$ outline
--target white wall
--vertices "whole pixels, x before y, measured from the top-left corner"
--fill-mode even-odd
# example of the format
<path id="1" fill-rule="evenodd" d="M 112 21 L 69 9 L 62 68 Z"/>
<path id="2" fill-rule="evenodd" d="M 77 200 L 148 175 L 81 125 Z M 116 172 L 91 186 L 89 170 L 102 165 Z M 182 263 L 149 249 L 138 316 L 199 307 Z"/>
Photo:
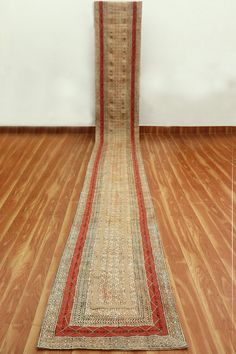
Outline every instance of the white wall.
<path id="1" fill-rule="evenodd" d="M 143 0 L 143 7 L 140 125 L 236 125 L 236 0 Z M 94 125 L 94 36 L 92 0 L 0 0 L 0 125 Z"/>

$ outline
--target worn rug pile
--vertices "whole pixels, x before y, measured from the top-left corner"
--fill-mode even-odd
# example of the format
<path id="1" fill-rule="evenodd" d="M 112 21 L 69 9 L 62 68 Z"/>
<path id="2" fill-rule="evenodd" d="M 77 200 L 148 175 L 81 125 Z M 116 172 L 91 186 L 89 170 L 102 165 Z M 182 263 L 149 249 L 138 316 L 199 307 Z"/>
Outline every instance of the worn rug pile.
<path id="1" fill-rule="evenodd" d="M 141 2 L 94 2 L 95 18 L 96 50 L 96 139 L 72 228 L 64 251 L 50 296 L 39 339 L 38 347 L 52 349 L 74 349 L 78 348 L 91 349 L 151 350 L 187 348 L 178 319 L 171 291 L 153 206 L 147 182 L 140 150 L 138 119 L 141 8 Z"/>

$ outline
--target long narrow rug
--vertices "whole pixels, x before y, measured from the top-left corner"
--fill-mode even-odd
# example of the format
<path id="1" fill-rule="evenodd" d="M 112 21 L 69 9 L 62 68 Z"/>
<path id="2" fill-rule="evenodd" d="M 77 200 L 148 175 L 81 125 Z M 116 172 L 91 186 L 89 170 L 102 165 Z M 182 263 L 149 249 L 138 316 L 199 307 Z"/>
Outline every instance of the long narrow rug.
<path id="1" fill-rule="evenodd" d="M 138 113 L 141 13 L 141 2 L 95 2 L 96 54 L 96 139 L 74 221 L 59 267 L 50 297 L 41 331 L 38 347 L 52 349 L 74 349 L 78 348 L 91 349 L 151 350 L 186 348 L 186 343 L 179 322 L 170 286 L 153 207 L 142 160 L 139 139 Z"/>

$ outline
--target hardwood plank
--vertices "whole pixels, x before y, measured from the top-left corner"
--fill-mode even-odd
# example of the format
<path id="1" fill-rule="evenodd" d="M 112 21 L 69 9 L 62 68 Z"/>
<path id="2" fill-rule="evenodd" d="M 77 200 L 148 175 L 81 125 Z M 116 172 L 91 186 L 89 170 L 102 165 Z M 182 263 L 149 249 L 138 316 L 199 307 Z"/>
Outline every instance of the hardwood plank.
<path id="1" fill-rule="evenodd" d="M 233 273 L 235 269 L 236 171 L 236 135 L 222 135 L 206 136 L 199 135 L 183 136 L 161 136 L 143 133 L 140 138 L 145 167 L 156 213 L 179 315 L 189 346 L 188 350 L 166 351 L 157 353 L 233 354 L 236 350 L 235 344 L 235 328 L 232 323 L 235 312 Z M 73 219 L 94 141 L 94 135 L 85 133 L 74 134 L 70 133 L 50 134 L 43 132 L 39 134 L 0 134 L 0 180 L 5 184 L 0 193 L 1 210 L 0 221 L 1 304 L 0 311 L 3 324 L 0 328 L 0 352 L 6 354 L 37 353 L 36 344 L 48 297 Z M 69 350 L 62 353 L 73 354 L 79 352 Z M 95 351 L 103 354 L 121 352 Z M 86 354 L 93 354 L 91 350 L 82 350 Z M 39 350 L 43 353 L 53 353 L 48 350 Z M 153 353 L 144 351 L 140 354 Z M 58 354 L 62 351 L 52 351 Z"/>
<path id="2" fill-rule="evenodd" d="M 11 191 L 10 186 L 14 186 L 14 185 L 22 174 L 22 168 L 28 166 L 22 161 L 28 160 L 28 164 L 30 164 L 30 160 L 42 143 L 45 138 L 39 136 L 37 145 L 35 137 L 31 137 L 25 140 L 25 144 L 20 146 L 18 143 L 17 149 L 17 153 L 13 154 L 9 154 L 8 162 L 2 166 L 1 170 L 0 179 L 1 187 L 2 187 L 0 192 L 1 206 L 5 200 L 10 192 Z"/>
<path id="3" fill-rule="evenodd" d="M 75 174 L 76 180 L 71 194 L 68 200 L 68 203 L 66 211 L 60 211 L 61 207 L 66 203 L 60 203 L 59 208 L 59 212 L 62 213 L 64 218 L 61 230 L 55 247 L 54 256 L 51 262 L 50 267 L 45 268 L 45 279 L 42 283 L 42 292 L 39 292 L 40 302 L 34 301 L 37 308 L 33 321 L 33 327 L 31 330 L 25 348 L 26 354 L 30 348 L 33 354 L 34 350 L 31 345 L 33 336 L 34 349 L 37 343 L 39 332 L 48 298 L 52 284 L 53 280 L 54 280 L 58 264 L 62 254 L 65 244 L 66 238 L 68 235 L 77 205 L 78 200 L 80 191 L 82 188 L 86 168 L 92 148 L 91 139 L 90 140 L 90 144 L 88 144 L 85 150 L 85 146 L 82 152 L 82 156 L 79 157 L 80 164 L 77 163 L 77 168 L 79 165 L 79 170 Z M 50 353 L 50 351 L 43 351 L 46 353 Z M 65 351 L 65 353 L 70 353 L 70 351 Z"/>
<path id="4" fill-rule="evenodd" d="M 179 226 L 175 223 L 169 210 L 167 188 L 168 181 L 163 174 L 163 167 L 159 164 L 157 169 L 155 162 L 149 158 L 150 154 L 147 152 L 150 146 L 147 141 L 147 150 L 143 150 L 144 156 L 148 156 L 144 160 L 149 182 L 151 192 L 156 210 L 158 224 L 164 246 L 164 248 L 168 263 L 171 270 L 170 274 L 172 281 L 172 285 L 175 291 L 175 297 L 177 301 L 177 306 L 187 341 L 192 344 L 188 350 L 189 353 L 200 353 L 202 349 L 206 352 L 216 352 L 217 348 L 214 343 L 210 335 L 210 330 L 203 311 L 199 296 L 197 296 L 195 286 L 179 243 L 175 236 L 179 234 Z"/>
<path id="5" fill-rule="evenodd" d="M 198 175 L 190 169 L 185 156 L 184 158 L 180 147 L 175 144 L 177 148 L 176 152 L 178 156 L 172 154 L 174 160 L 178 164 L 179 168 L 178 170 L 180 175 L 179 182 L 185 194 L 185 198 L 181 198 L 190 204 L 192 208 L 195 208 L 196 212 L 201 220 L 202 227 L 206 228 L 208 237 L 212 235 L 218 235 L 218 237 L 215 241 L 216 249 L 219 253 L 221 258 L 226 253 L 225 259 L 228 272 L 231 272 L 230 256 L 231 252 L 230 236 L 231 232 L 231 212 L 230 205 L 231 195 L 224 199 L 228 202 L 228 209 L 227 221 L 224 216 L 221 209 L 217 206 L 216 202 L 209 197 L 206 193 L 206 188 L 209 188 L 208 181 L 205 181 L 205 186 L 199 186 Z M 201 167 L 202 166 L 198 166 L 198 172 Z M 172 166 L 177 165 L 172 162 Z M 201 175 L 201 170 L 198 174 Z M 225 196 L 220 196 L 221 199 Z M 167 141 L 165 145 L 168 145 Z M 195 168 L 197 172 L 197 166 Z"/>
<path id="6" fill-rule="evenodd" d="M 160 192 L 163 193 L 163 198 L 161 198 L 162 208 L 166 206 L 166 217 L 169 215 L 176 223 L 178 227 L 173 234 L 173 238 L 175 241 L 180 240 L 180 246 L 183 251 L 183 254 L 187 262 L 196 287 L 197 284 L 198 296 L 200 296 L 201 302 L 197 307 L 197 311 L 201 307 L 209 305 L 205 296 L 204 291 L 200 294 L 201 287 L 205 288 L 203 281 L 206 277 L 205 270 L 199 260 L 201 257 L 195 246 L 191 246 L 192 241 L 189 237 L 189 232 L 186 226 L 186 218 L 189 218 L 189 205 L 185 205 L 185 208 L 181 203 L 181 207 L 188 211 L 188 215 L 186 212 L 184 219 L 178 211 L 178 201 L 182 198 L 179 194 L 177 202 L 173 197 L 176 190 L 181 191 L 175 183 L 174 188 L 169 186 L 170 180 L 174 180 L 168 170 L 168 176 L 167 173 L 167 162 L 162 156 L 169 156 L 169 151 L 164 154 L 160 146 L 160 140 L 158 146 L 159 152 L 153 155 L 159 157 L 158 163 L 152 161 L 149 163 L 158 166 L 157 172 L 161 169 L 161 174 L 157 177 L 158 183 L 161 183 Z M 214 318 L 214 322 L 209 316 L 212 312 L 208 313 L 207 317 L 208 323 L 204 324 L 204 329 L 208 328 L 213 328 L 217 325 L 221 325 L 220 320 L 225 318 L 225 311 L 222 313 L 219 301 L 215 300 L 214 305 L 221 310 L 219 314 Z M 221 340 L 220 338 L 215 338 L 218 342 L 218 348 L 220 348 Z M 208 284 L 208 287 L 212 286 L 215 292 L 214 284 Z M 189 288 L 188 282 L 184 282 L 186 287 Z M 149 138 L 148 145 L 151 143 Z M 209 277 L 208 275 L 208 280 L 212 280 Z M 191 226 L 191 224 L 187 224 L 187 226 Z M 211 296 L 211 292 L 207 295 Z M 199 275 L 201 278 L 197 279 Z M 208 353 L 207 349 L 204 350 Z M 194 231 L 198 233 L 198 230 Z M 146 168 L 147 172 L 148 168 Z M 176 261 L 175 266 L 176 268 Z"/>
<path id="7" fill-rule="evenodd" d="M 231 285 L 230 272 L 228 275 L 224 270 L 224 265 L 222 268 L 222 262 L 218 258 L 215 251 L 214 244 L 209 240 L 207 231 L 204 230 L 205 223 L 201 222 L 198 215 L 199 215 L 198 209 L 193 203 L 189 202 L 188 209 L 188 214 L 184 213 L 184 217 L 180 213 L 179 219 L 181 219 L 181 226 L 183 229 L 186 223 L 189 228 L 185 228 L 183 235 L 183 240 L 189 229 L 191 233 L 191 239 L 186 238 L 186 242 L 188 242 L 187 249 L 188 252 L 193 252 L 200 251 L 197 255 L 197 261 L 194 265 L 198 273 L 196 274 L 197 278 L 202 277 L 201 281 L 203 282 L 203 288 L 206 281 L 209 287 L 207 288 L 213 290 L 215 285 L 221 297 L 225 298 L 224 304 L 226 307 L 229 315 L 231 312 L 231 302 L 229 298 Z M 221 302 L 218 301 L 218 311 L 221 316 L 217 322 L 218 327 L 224 323 L 226 314 L 222 307 Z M 175 200 L 177 204 L 181 197 L 181 190 L 175 188 L 175 191 L 173 188 L 173 195 L 176 195 Z M 207 252 L 207 257 L 202 256 L 205 249 Z M 210 297 L 212 293 L 208 292 L 208 297 Z M 213 306 L 217 305 L 216 299 Z M 169 157 L 168 150 L 165 151 Z M 191 242 L 193 247 L 189 248 Z M 223 254 L 223 250 L 221 248 L 221 255 Z M 216 290 L 212 291 L 215 295 Z M 213 278 L 215 282 L 211 282 Z M 187 204 L 186 209 L 187 211 Z"/>
<path id="8" fill-rule="evenodd" d="M 1 139 L 0 144 L 0 153 L 1 151 L 0 158 L 0 162 L 1 170 L 4 163 L 7 159 L 8 161 L 8 159 L 12 152 L 16 150 L 19 145 L 17 144 L 21 143 L 23 144 L 27 142 L 23 140 L 19 137 L 15 135 L 11 136 L 10 136 L 7 134 L 0 134 Z"/>
<path id="9" fill-rule="evenodd" d="M 72 171 L 80 166 L 79 162 L 82 160 L 84 152 L 83 148 L 79 151 L 82 145 L 77 143 L 75 152 L 72 156 L 74 161 L 72 165 L 65 164 L 63 169 L 66 180 L 60 177 L 60 183 L 58 191 L 64 194 L 62 194 L 53 199 L 57 202 L 55 206 L 54 212 L 49 214 L 51 220 L 45 220 L 43 231 L 40 229 L 36 238 L 40 237 L 40 234 L 44 234 L 41 243 L 38 247 L 38 254 L 33 257 L 33 263 L 31 272 L 25 284 L 22 295 L 19 301 L 20 306 L 16 310 L 6 335 L 6 340 L 2 346 L 5 352 L 12 350 L 12 344 L 9 348 L 7 338 L 14 338 L 14 343 L 18 343 L 15 346 L 15 352 L 19 351 L 19 340 L 21 346 L 26 340 L 26 331 L 24 331 L 24 326 L 21 321 L 22 315 L 30 321 L 33 321 L 33 317 L 36 309 L 41 290 L 44 284 L 45 277 L 48 273 L 48 267 L 51 261 L 51 253 L 57 240 L 57 235 L 60 235 L 60 230 L 62 223 L 67 221 L 65 214 L 65 209 L 68 203 L 64 203 L 66 197 L 70 199 L 70 194 L 74 187 L 74 181 L 79 174 L 78 172 L 72 173 L 68 175 L 68 167 L 71 167 Z M 71 210 L 70 211 L 70 219 L 66 226 L 70 227 L 73 220 Z M 21 331 L 15 331 L 14 328 L 20 326 Z M 67 235 L 63 234 L 63 243 Z M 27 306 L 27 311 L 25 314 L 24 310 Z M 78 194 L 78 188 L 74 191 Z M 73 206 L 75 208 L 75 202 Z M 55 272 L 53 274 L 55 277 Z"/>

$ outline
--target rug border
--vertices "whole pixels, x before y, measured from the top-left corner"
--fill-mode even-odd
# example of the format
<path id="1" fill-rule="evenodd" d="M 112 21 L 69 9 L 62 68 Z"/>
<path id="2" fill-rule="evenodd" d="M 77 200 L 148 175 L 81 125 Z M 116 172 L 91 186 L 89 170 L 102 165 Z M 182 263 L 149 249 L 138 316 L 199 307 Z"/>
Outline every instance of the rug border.
<path id="1" fill-rule="evenodd" d="M 147 215 L 147 222 L 150 239 L 151 244 L 156 253 L 154 256 L 154 263 L 156 270 L 159 288 L 169 335 L 161 336 L 156 335 L 142 336 L 93 337 L 91 342 L 91 337 L 63 336 L 55 336 L 47 322 L 47 319 L 53 311 L 53 303 L 56 293 L 55 288 L 63 270 L 63 260 L 66 260 L 67 254 L 71 246 L 71 239 L 77 235 L 81 222 L 81 215 L 83 216 L 84 205 L 86 202 L 92 174 L 101 141 L 96 143 L 89 163 L 86 175 L 85 180 L 73 225 L 63 254 L 49 299 L 47 308 L 38 344 L 38 348 L 55 349 L 76 349 L 123 350 L 156 350 L 183 349 L 188 348 L 178 319 L 173 295 L 170 284 L 161 241 L 157 226 L 155 211 L 152 202 L 142 159 L 139 140 L 134 141 L 134 148 L 138 164 L 138 170 L 140 177 L 144 200 L 144 203 Z M 134 97 L 132 98 L 133 106 L 137 109 L 138 93 L 137 87 L 133 84 L 133 93 Z M 134 126 L 134 135 L 138 136 L 138 127 Z M 139 65 L 136 65 L 134 75 L 138 72 Z M 103 99 L 102 94 L 100 97 L 100 106 Z M 138 116 L 136 110 L 132 115 Z M 141 2 L 138 2 L 140 11 L 141 6 Z"/>

